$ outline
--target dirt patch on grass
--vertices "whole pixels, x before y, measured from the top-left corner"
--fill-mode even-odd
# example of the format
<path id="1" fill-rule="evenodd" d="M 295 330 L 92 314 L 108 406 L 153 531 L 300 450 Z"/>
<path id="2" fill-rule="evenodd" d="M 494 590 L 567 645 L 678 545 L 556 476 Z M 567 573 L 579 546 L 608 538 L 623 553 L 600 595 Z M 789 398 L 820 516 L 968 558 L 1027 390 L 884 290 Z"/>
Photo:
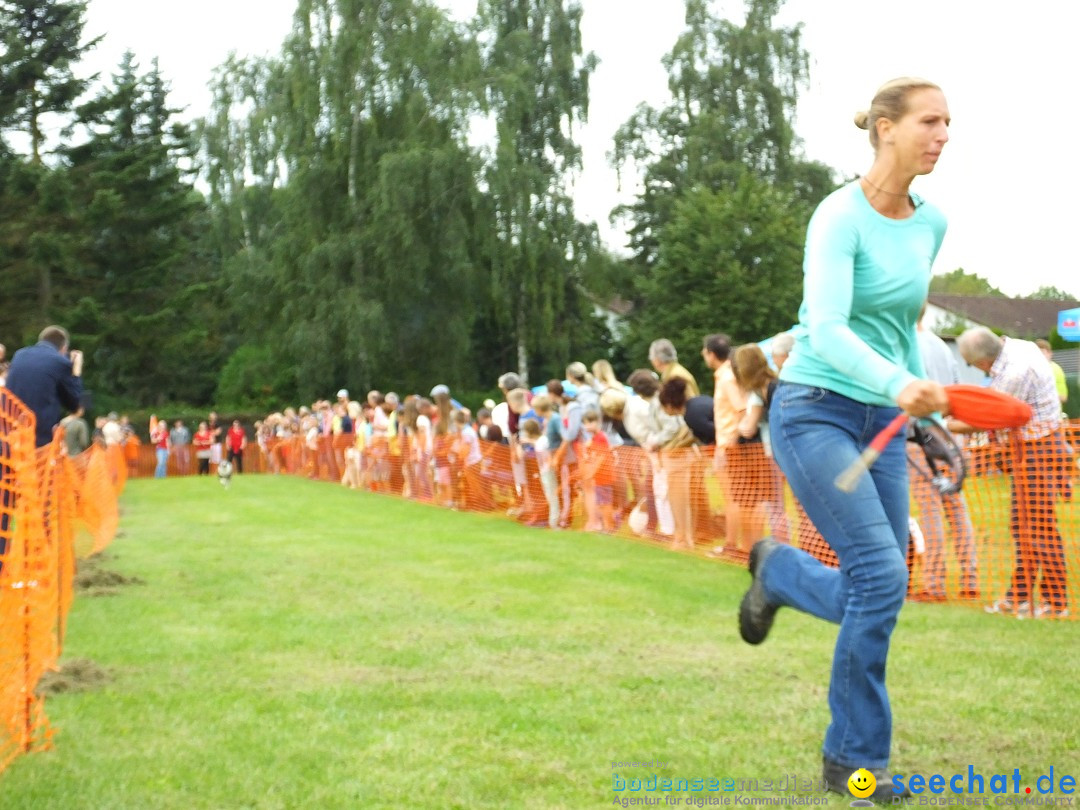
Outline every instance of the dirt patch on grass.
<path id="1" fill-rule="evenodd" d="M 75 589 L 80 592 L 95 596 L 115 594 L 118 586 L 146 584 L 143 580 L 137 577 L 129 577 L 112 570 L 103 567 L 102 562 L 110 558 L 99 555 L 83 559 L 78 562 L 74 581 Z"/>
<path id="2" fill-rule="evenodd" d="M 111 680 L 111 675 L 92 661 L 85 659 L 73 659 L 61 663 L 59 671 L 46 672 L 39 681 L 35 691 L 40 695 L 46 696 L 72 692 L 83 692 L 100 688 Z"/>
<path id="3" fill-rule="evenodd" d="M 92 587 L 87 589 L 79 591 L 80 597 L 87 598 L 105 597 L 118 595 L 119 591 L 115 588 L 99 587 Z"/>
<path id="4" fill-rule="evenodd" d="M 128 577 L 115 571 L 100 569 L 87 570 L 80 568 L 75 577 L 75 587 L 80 590 L 88 590 L 94 588 L 104 588 L 122 585 L 137 584 L 145 584 L 142 580 L 136 577 Z"/>

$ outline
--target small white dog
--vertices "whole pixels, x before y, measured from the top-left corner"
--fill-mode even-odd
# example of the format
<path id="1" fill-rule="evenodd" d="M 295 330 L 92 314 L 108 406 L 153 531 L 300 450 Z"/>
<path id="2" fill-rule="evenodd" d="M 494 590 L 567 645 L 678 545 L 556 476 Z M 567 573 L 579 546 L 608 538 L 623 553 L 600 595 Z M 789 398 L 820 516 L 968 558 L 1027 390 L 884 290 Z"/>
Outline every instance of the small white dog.
<path id="1" fill-rule="evenodd" d="M 219 463 L 217 469 L 220 483 L 227 489 L 229 486 L 233 472 L 233 465 L 226 459 L 222 459 Z"/>

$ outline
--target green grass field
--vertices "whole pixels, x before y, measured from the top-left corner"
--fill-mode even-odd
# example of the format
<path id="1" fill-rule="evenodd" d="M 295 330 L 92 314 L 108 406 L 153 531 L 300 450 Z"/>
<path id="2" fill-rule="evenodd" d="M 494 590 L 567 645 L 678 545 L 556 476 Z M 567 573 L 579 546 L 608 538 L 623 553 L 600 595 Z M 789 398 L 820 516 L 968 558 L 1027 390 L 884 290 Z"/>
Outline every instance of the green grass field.
<path id="1" fill-rule="evenodd" d="M 501 518 L 458 513 L 293 478 L 238 476 L 227 493 L 214 479 L 136 480 L 123 496 L 122 531 L 103 566 L 145 581 L 96 598 L 75 598 L 64 659 L 89 659 L 111 675 L 104 687 L 50 697 L 47 712 L 58 730 L 53 751 L 20 757 L 0 778 L 0 808 L 599 808 L 613 805 L 613 776 L 676 779 L 818 777 L 834 626 L 783 610 L 768 642 L 756 649 L 739 641 L 734 613 L 749 576 L 738 568 L 617 538 L 526 529 Z M 899 773 L 1012 773 L 1015 767 L 1032 780 L 1053 766 L 1058 776 L 1080 770 L 1076 685 L 1080 654 L 1074 622 L 1019 622 L 962 607 L 910 604 L 903 610 L 889 661 L 895 722 L 892 769 Z M 612 768 L 612 761 L 662 761 L 660 769 Z"/>

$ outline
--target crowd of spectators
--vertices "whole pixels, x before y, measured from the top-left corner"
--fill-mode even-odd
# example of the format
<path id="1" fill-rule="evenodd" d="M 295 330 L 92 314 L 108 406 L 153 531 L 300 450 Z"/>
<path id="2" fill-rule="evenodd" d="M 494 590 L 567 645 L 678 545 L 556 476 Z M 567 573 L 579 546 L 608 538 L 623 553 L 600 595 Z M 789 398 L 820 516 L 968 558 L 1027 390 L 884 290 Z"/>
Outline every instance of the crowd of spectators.
<path id="1" fill-rule="evenodd" d="M 622 382 L 608 360 L 568 363 L 564 377 L 530 389 L 514 371 L 499 376 L 500 401 L 487 400 L 474 412 L 457 401 L 444 383 L 434 386 L 427 395 L 370 391 L 360 400 L 342 388 L 335 397 L 269 414 L 255 425 L 256 438 L 271 472 L 306 470 L 311 477 L 333 477 L 346 486 L 402 495 L 455 508 L 497 508 L 492 491 L 512 492 L 507 511 L 529 525 L 565 528 L 580 510 L 587 531 L 612 532 L 629 520 L 635 532 L 689 549 L 703 537 L 725 537 L 714 552 L 744 554 L 767 532 L 787 539 L 789 535 L 779 475 L 768 461 L 767 400 L 775 381 L 775 364 L 782 364 L 792 343 L 785 334 L 773 339 L 772 365 L 757 344 L 735 349 L 727 335 L 715 334 L 704 337 L 701 351 L 713 375 L 712 393 L 702 394 L 695 376 L 680 363 L 676 346 L 664 338 L 650 344 L 647 367 L 637 368 Z M 708 512 L 708 477 L 715 477 L 725 494 L 723 515 Z M 736 450 L 740 444 L 758 444 L 764 452 L 753 456 Z M 740 376 L 731 359 L 744 355 L 746 372 Z"/>
<path id="2" fill-rule="evenodd" d="M 254 424 L 254 438 L 270 472 L 306 470 L 311 477 L 332 477 L 348 487 L 392 493 L 456 508 L 505 509 L 526 524 L 564 529 L 580 511 L 587 531 L 611 532 L 626 524 L 636 533 L 688 550 L 705 539 L 715 553 L 743 557 L 766 534 L 787 543 L 797 534 L 803 546 L 813 531 L 801 510 L 795 532 L 789 527 L 782 477 L 770 458 L 769 405 L 794 339 L 787 332 L 770 341 L 768 358 L 758 344 L 735 346 L 723 333 L 704 336 L 700 353 L 713 378 L 711 392 L 703 393 L 670 340 L 658 339 L 649 346 L 647 364 L 620 380 L 608 360 L 568 363 L 564 377 L 530 389 L 514 371 L 499 376 L 500 401 L 487 400 L 474 412 L 454 398 L 446 384 L 435 385 L 427 395 L 371 391 L 360 401 L 341 388 L 334 399 L 272 413 Z M 1023 474 L 1013 481 L 1010 526 L 1015 545 L 1014 575 L 1008 591 L 986 609 L 1032 617 L 1069 615 L 1064 546 L 1055 518 L 1055 502 L 1071 500 L 1072 451 L 1060 432 L 1060 407 L 1066 397 L 1046 347 L 973 328 L 960 337 L 957 346 L 968 364 L 987 373 L 988 384 L 1031 404 L 1036 418 L 1016 436 Z M 87 425 L 81 387 L 82 353 L 69 350 L 67 331 L 55 326 L 44 330 L 37 345 L 19 350 L 10 365 L 0 345 L 0 373 L 7 372 L 5 383 L 38 414 L 37 445 L 50 442 L 54 425 L 62 425 L 68 454 L 76 457 L 93 442 L 126 458 L 129 474 L 136 475 L 141 441 L 126 415 L 110 413 Z M 979 597 L 973 530 L 962 494 L 940 497 L 918 451 L 909 446 L 912 485 L 926 546 L 923 587 L 913 598 L 935 602 L 945 598 L 944 521 L 950 524 L 964 598 Z M 242 473 L 248 435 L 239 420 L 227 425 L 212 411 L 193 433 L 180 418 L 170 424 L 152 415 L 148 438 L 156 455 L 155 477 L 165 477 L 171 458 L 178 473 L 207 475 L 224 460 Z M 949 350 L 931 332 L 918 331 L 926 373 L 942 382 L 956 382 L 957 370 Z M 958 433 L 969 429 L 954 420 L 949 426 Z"/>
<path id="3" fill-rule="evenodd" d="M 234 420 L 226 430 L 216 411 L 211 411 L 206 420 L 200 421 L 194 435 L 182 419 L 176 419 L 170 427 L 166 420 L 159 420 L 155 414 L 150 417 L 150 440 L 155 449 L 156 460 L 155 477 L 166 478 L 169 458 L 174 458 L 177 474 L 184 475 L 191 473 L 193 452 L 198 476 L 207 475 L 223 462 L 228 462 L 230 476 L 233 472 L 243 473 L 244 453 L 247 447 L 247 433 L 240 420 Z M 138 438 L 128 440 L 138 443 Z"/>
<path id="4" fill-rule="evenodd" d="M 356 400 L 343 388 L 334 400 L 276 412 L 256 424 L 256 437 L 271 472 L 306 470 L 311 477 L 339 479 L 346 486 L 402 495 L 455 508 L 504 509 L 527 525 L 563 528 L 580 512 L 586 531 L 611 532 L 625 525 L 638 534 L 687 550 L 704 542 L 714 553 L 739 559 L 764 535 L 799 544 L 827 561 L 836 560 L 799 507 L 797 525 L 790 526 L 781 473 L 771 461 L 769 409 L 779 374 L 795 341 L 783 332 L 770 342 L 768 357 L 759 344 L 736 346 L 723 333 L 704 336 L 700 352 L 713 377 L 711 391 L 702 392 L 697 379 L 680 363 L 677 348 L 666 338 L 651 343 L 647 367 L 637 368 L 621 381 L 608 361 L 567 364 L 564 377 L 530 389 L 514 371 L 499 376 L 500 400 L 486 402 L 474 412 L 453 398 L 447 385 L 436 385 L 428 395 L 371 392 Z M 1013 495 L 1013 533 L 1020 539 L 1018 509 L 1044 526 L 1033 551 L 1018 539 L 1015 586 L 989 609 L 1052 616 L 1068 615 L 1062 544 L 1050 519 L 1049 493 L 1067 486 L 1056 438 L 1052 463 L 1029 452 L 1027 495 Z M 961 599 L 980 597 L 971 522 L 961 495 L 939 496 L 914 445 L 910 449 L 912 482 L 926 541 L 921 590 L 910 595 L 924 602 L 944 599 L 946 536 L 943 521 L 949 522 L 959 568 Z M 1038 366 L 1041 398 L 1047 399 L 1049 366 L 1031 345 L 1026 367 Z M 926 357 L 945 348 L 931 333 L 920 333 Z M 990 385 L 1003 385 L 992 358 L 986 365 Z M 1042 573 L 1043 602 L 1032 599 L 1033 581 Z M 1014 390 L 1019 399 L 1031 400 L 1027 392 Z"/>

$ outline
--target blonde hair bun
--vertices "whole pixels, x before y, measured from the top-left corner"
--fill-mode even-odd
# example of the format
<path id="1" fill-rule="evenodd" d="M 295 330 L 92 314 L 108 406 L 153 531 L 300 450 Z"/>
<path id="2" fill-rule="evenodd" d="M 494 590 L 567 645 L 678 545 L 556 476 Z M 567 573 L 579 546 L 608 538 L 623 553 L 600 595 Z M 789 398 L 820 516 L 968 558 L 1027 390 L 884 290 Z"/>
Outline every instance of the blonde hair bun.
<path id="1" fill-rule="evenodd" d="M 856 113 L 854 117 L 854 125 L 860 129 L 865 130 L 869 129 L 869 112 L 864 110 Z"/>

